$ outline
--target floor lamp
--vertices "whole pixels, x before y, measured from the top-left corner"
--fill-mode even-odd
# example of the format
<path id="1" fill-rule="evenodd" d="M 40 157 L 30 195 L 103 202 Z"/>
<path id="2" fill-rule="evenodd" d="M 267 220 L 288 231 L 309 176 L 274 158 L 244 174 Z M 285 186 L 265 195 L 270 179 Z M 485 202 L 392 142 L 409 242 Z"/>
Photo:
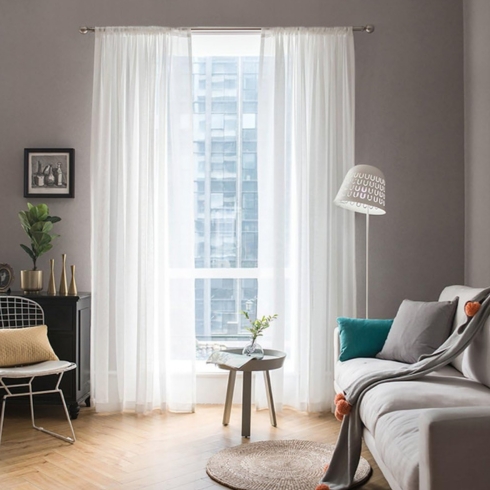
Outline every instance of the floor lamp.
<path id="1" fill-rule="evenodd" d="M 334 201 L 335 204 L 343 208 L 366 215 L 366 318 L 369 318 L 368 309 L 369 287 L 369 215 L 382 215 L 386 213 L 385 208 L 385 179 L 383 174 L 378 168 L 368 165 L 356 165 L 347 173 L 340 189 Z"/>

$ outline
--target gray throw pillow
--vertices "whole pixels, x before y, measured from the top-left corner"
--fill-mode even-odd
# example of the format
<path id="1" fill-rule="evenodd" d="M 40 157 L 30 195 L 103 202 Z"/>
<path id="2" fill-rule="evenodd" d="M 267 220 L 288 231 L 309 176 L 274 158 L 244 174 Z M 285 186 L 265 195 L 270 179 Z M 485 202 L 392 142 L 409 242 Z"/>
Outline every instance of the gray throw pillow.
<path id="1" fill-rule="evenodd" d="M 458 298 L 452 301 L 428 302 L 421 302 L 404 300 L 400 306 L 383 348 L 376 357 L 382 359 L 399 361 L 411 364 L 417 362 L 420 356 L 431 354 L 449 337 L 458 302 Z"/>

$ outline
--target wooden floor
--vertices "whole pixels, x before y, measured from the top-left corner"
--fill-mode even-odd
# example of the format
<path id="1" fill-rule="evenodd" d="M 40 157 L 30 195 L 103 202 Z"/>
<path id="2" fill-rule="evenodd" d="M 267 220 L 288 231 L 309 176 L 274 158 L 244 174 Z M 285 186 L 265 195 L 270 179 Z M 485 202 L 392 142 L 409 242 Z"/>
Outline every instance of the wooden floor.
<path id="1" fill-rule="evenodd" d="M 229 427 L 221 426 L 222 406 L 200 405 L 195 414 L 154 413 L 148 416 L 138 416 L 131 414 L 101 415 L 88 408 L 82 408 L 79 417 L 74 423 L 78 442 L 71 445 L 32 429 L 27 409 L 7 406 L 7 416 L 0 452 L 0 486 L 1 490 L 68 489 L 152 489 L 198 490 L 224 488 L 211 480 L 206 474 L 205 467 L 209 457 L 224 448 L 261 440 L 278 439 L 296 439 L 335 443 L 339 425 L 332 415 L 308 415 L 289 410 L 278 413 L 278 428 L 270 427 L 268 410 L 252 412 L 252 434 L 249 440 L 240 438 L 240 406 L 233 408 Z M 60 416 L 61 407 L 40 407 L 38 425 L 68 434 Z M 391 489 L 366 449 L 362 454 L 372 465 L 374 472 L 369 482 L 363 486 L 363 490 L 387 490 Z"/>

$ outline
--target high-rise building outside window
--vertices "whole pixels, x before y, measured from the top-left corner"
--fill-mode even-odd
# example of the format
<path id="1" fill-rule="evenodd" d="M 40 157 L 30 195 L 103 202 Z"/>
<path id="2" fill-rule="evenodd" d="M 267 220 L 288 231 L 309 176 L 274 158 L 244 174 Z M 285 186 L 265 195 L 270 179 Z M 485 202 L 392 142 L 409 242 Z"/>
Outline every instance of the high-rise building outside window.
<path id="1" fill-rule="evenodd" d="M 217 345 L 232 345 L 248 336 L 245 327 L 249 324 L 240 313 L 243 309 L 249 311 L 252 317 L 256 314 L 258 250 L 257 136 L 257 108 L 260 34 L 217 33 L 193 34 L 193 79 L 195 190 L 194 196 L 195 232 L 195 299 L 197 352 L 198 358 L 207 358 L 210 349 Z"/>

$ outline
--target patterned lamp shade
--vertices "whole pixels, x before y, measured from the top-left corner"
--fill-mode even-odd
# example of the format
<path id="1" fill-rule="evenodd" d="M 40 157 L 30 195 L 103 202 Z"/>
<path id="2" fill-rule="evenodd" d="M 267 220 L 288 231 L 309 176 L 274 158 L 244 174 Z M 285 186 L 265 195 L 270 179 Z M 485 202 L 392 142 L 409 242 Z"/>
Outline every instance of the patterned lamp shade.
<path id="1" fill-rule="evenodd" d="M 346 209 L 364 214 L 377 215 L 382 215 L 386 213 L 385 208 L 385 179 L 383 174 L 380 170 L 373 166 L 367 165 L 355 165 L 346 175 L 342 185 L 334 201 L 335 204 Z"/>

